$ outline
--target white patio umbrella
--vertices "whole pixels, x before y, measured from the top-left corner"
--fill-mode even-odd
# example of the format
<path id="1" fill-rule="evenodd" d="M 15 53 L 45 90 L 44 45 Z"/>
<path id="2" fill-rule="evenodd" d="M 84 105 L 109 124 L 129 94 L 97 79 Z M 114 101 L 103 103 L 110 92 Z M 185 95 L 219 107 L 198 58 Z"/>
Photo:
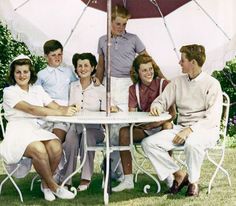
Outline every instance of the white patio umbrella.
<path id="1" fill-rule="evenodd" d="M 182 45 L 197 43 L 205 46 L 207 55 L 207 60 L 203 69 L 209 73 L 216 69 L 222 69 L 227 61 L 235 56 L 236 47 L 235 40 L 231 40 L 236 34 L 236 26 L 235 22 L 236 16 L 235 10 L 236 6 L 236 0 L 192 0 L 188 1 L 180 0 L 185 3 L 178 8 L 163 14 L 165 19 L 159 18 L 130 19 L 128 23 L 127 30 L 132 33 L 136 33 L 142 40 L 146 46 L 148 53 L 153 57 L 160 67 L 166 77 L 169 79 L 181 74 L 178 64 L 179 59 L 176 54 Z M 6 24 L 16 38 L 26 43 L 32 52 L 39 55 L 43 55 L 42 46 L 47 39 L 56 39 L 64 44 L 64 60 L 66 64 L 71 65 L 71 57 L 76 52 L 88 52 L 97 53 L 97 45 L 99 37 L 107 32 L 107 16 L 105 12 L 89 7 L 103 3 L 105 6 L 107 1 L 103 0 L 82 0 L 91 4 L 87 6 L 80 0 L 72 0 L 68 1 L 60 0 L 1 0 L 0 5 L 0 18 L 2 22 Z M 168 7 L 181 1 L 175 0 L 109 0 L 112 2 L 121 2 L 128 5 L 137 3 L 141 5 L 148 2 L 157 2 Z M 160 16 L 158 9 L 154 7 Z M 146 6 L 144 9 L 148 10 Z"/>
<path id="2" fill-rule="evenodd" d="M 0 18 L 18 39 L 24 41 L 34 53 L 42 55 L 42 46 L 45 41 L 52 38 L 57 39 L 64 44 L 70 34 L 72 29 L 74 29 L 69 40 L 65 46 L 64 59 L 67 64 L 71 65 L 71 56 L 76 52 L 88 52 L 97 53 L 97 48 L 98 38 L 102 35 L 106 33 L 106 13 L 102 11 L 88 7 L 80 0 L 72 0 L 68 1 L 60 0 L 1 0 L 0 5 Z M 236 48 L 213 22 L 211 18 L 220 26 L 230 39 L 236 34 L 235 14 L 236 4 L 236 0 L 196 0 L 211 17 L 207 16 L 194 1 L 190 1 L 166 16 L 165 17 L 166 23 L 172 35 L 177 52 L 182 45 L 195 43 L 202 44 L 206 47 L 207 57 L 207 61 L 205 65 L 205 70 L 210 73 L 215 69 L 222 69 L 226 61 L 235 55 Z M 170 79 L 180 74 L 180 70 L 178 65 L 178 61 L 168 34 L 161 18 L 148 18 L 144 19 L 132 19 L 128 21 L 127 30 L 132 33 L 136 33 L 142 40 L 146 46 L 148 51 L 156 61 L 168 79 Z M 75 27 L 76 21 L 78 25 Z M 24 5 L 20 6 L 23 2 Z"/>
<path id="3" fill-rule="evenodd" d="M 90 6 L 107 11 L 107 3 L 122 3 L 130 9 L 135 18 L 146 17 L 150 17 L 143 19 L 133 19 L 129 20 L 127 30 L 134 33 L 138 34 L 146 46 L 147 50 L 156 61 L 167 78 L 170 79 L 181 73 L 178 64 L 178 49 L 183 45 L 196 43 L 206 46 L 207 60 L 204 66 L 205 71 L 209 73 L 216 69 L 222 69 L 226 61 L 235 56 L 236 47 L 235 43 L 231 39 L 236 33 L 236 27 L 234 23 L 236 16 L 234 10 L 236 7 L 236 0 L 230 0 L 163 0 L 111 0 L 107 1 L 103 0 L 72 0 L 68 1 L 58 0 L 1 0 L 0 7 L 0 20 L 6 24 L 16 38 L 26 43 L 31 51 L 39 55 L 43 55 L 42 46 L 47 39 L 56 39 L 64 44 L 64 59 L 65 63 L 71 65 L 71 58 L 74 52 L 91 52 L 96 54 L 98 38 L 107 32 L 107 16 L 105 12 L 90 7 Z M 109 116 L 110 98 L 110 78 L 107 74 L 107 113 Z M 132 9 L 132 5 L 139 8 Z M 153 16 L 157 16 L 157 18 L 149 18 Z"/>
<path id="4" fill-rule="evenodd" d="M 188 37 L 190 37 L 190 42 L 194 43 L 198 43 L 200 39 L 198 35 L 202 33 L 200 31 L 212 33 L 212 36 L 207 35 L 203 36 L 203 40 L 207 40 L 211 46 L 217 47 L 216 41 L 209 41 L 209 39 L 219 41 L 221 45 L 224 40 L 219 40 L 218 34 L 221 33 L 222 37 L 227 43 L 212 52 L 208 62 L 208 71 L 210 74 L 209 66 L 219 66 L 220 62 L 222 65 L 228 56 L 236 50 L 230 50 L 234 45 L 231 41 L 230 37 L 224 29 L 224 28 L 220 26 L 214 18 L 202 5 L 198 0 L 134 0 L 86 0 L 82 0 L 86 5 L 103 11 L 107 11 L 108 22 L 107 25 L 107 58 L 106 64 L 107 72 L 106 78 L 107 88 L 107 103 L 108 101 L 107 112 L 110 105 L 110 64 L 110 60 L 111 30 L 110 26 L 111 4 L 116 5 L 114 4 L 124 5 L 128 9 L 131 14 L 131 18 L 139 19 L 142 18 L 157 18 L 158 16 L 162 24 L 157 27 L 158 31 L 161 28 L 165 30 L 165 34 L 163 34 L 169 38 L 169 48 L 173 49 L 172 55 L 176 55 L 175 61 L 179 62 L 180 58 L 177 50 L 176 43 L 185 40 L 189 41 Z M 184 7 L 188 10 L 181 11 L 180 15 L 185 14 L 185 19 L 175 14 L 172 20 L 168 17 L 176 10 L 181 10 L 181 7 L 186 4 L 196 7 Z M 206 27 L 207 23 L 205 23 L 203 18 L 202 25 L 199 18 L 204 16 L 208 19 L 205 20 L 212 21 L 210 25 Z M 215 0 L 213 5 L 209 0 L 208 2 L 211 7 L 215 6 L 221 6 Z M 152 26 L 158 26 L 154 24 L 158 21 L 155 19 L 152 25 L 150 23 L 147 31 L 151 30 Z M 153 41 L 157 41 L 157 37 L 153 36 L 148 41 L 152 43 L 153 48 Z M 197 7 L 200 10 L 202 15 L 196 14 L 193 13 Z M 180 22 L 183 23 L 182 30 L 175 26 Z M 165 61 L 166 63 L 170 57 L 167 50 L 164 55 L 168 57 Z M 196 22 L 201 26 L 194 30 Z M 197 33 L 197 39 L 193 42 L 193 36 L 196 36 Z M 140 32 L 143 28 L 145 23 L 141 24 Z M 160 45 L 164 43 L 162 38 L 160 39 Z M 210 26 L 214 26 L 215 31 L 211 30 Z M 229 22 L 230 27 L 233 26 L 233 22 Z M 187 31 L 191 31 L 190 35 L 186 35 Z M 177 35 L 180 30 L 181 32 L 181 37 Z M 196 17 L 196 19 L 192 19 L 188 17 Z M 66 42 L 67 43 L 71 35 L 70 35 Z M 179 44 L 180 47 L 185 44 Z M 135 24 L 135 28 L 137 28 L 137 24 Z M 190 19 L 188 22 L 186 18 Z M 191 27 L 188 28 L 190 23 Z M 177 40 L 174 38 L 177 36 Z M 164 50 L 160 50 L 161 53 Z M 189 15 L 187 15 L 189 10 Z M 213 54 L 218 56 L 213 56 Z M 149 37 L 150 33 L 148 33 Z M 161 49 L 163 49 L 162 45 Z"/>

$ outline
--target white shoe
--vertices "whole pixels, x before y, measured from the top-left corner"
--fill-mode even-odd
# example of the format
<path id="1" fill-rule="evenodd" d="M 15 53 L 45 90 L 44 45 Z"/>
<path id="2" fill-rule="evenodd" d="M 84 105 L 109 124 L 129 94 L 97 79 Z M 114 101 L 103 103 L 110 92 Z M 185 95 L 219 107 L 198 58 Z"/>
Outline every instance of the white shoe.
<path id="1" fill-rule="evenodd" d="M 76 195 L 73 193 L 67 190 L 63 187 L 58 187 L 60 188 L 57 188 L 56 192 L 53 192 L 53 194 L 57 197 L 61 199 L 74 199 Z"/>
<path id="2" fill-rule="evenodd" d="M 134 188 L 134 184 L 132 180 L 132 182 L 124 181 L 122 182 L 117 186 L 113 188 L 112 189 L 113 192 L 118 192 L 128 189 L 133 189 Z"/>
<path id="3" fill-rule="evenodd" d="M 77 189 L 77 191 L 80 191 L 78 192 L 83 191 L 84 191 L 88 189 L 89 185 L 90 184 L 86 185 L 79 185 Z"/>
<path id="4" fill-rule="evenodd" d="M 54 201 L 56 199 L 52 191 L 48 188 L 43 188 L 42 183 L 40 186 L 41 190 L 44 194 L 44 199 L 48 201 Z"/>

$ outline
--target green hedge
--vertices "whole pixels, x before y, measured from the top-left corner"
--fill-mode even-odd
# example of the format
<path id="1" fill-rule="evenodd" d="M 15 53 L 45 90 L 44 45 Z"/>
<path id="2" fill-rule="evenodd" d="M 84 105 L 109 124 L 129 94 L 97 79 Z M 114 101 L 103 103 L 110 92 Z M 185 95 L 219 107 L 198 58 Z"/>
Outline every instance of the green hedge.
<path id="1" fill-rule="evenodd" d="M 228 128 L 228 132 L 229 136 L 234 136 L 236 140 L 236 59 L 232 59 L 234 60 L 227 62 L 225 67 L 223 70 L 219 71 L 214 71 L 212 75 L 220 82 L 222 89 L 225 92 L 229 95 L 231 103 L 230 110 L 230 115 Z"/>

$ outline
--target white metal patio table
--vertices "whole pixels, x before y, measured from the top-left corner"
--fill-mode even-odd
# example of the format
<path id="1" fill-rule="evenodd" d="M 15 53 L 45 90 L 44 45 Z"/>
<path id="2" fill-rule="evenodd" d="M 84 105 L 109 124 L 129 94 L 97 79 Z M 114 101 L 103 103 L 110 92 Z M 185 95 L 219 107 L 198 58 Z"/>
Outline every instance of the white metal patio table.
<path id="1" fill-rule="evenodd" d="M 164 113 L 159 116 L 150 116 L 148 112 L 125 112 L 111 113 L 108 117 L 105 112 L 96 112 L 82 111 L 71 117 L 59 116 L 49 116 L 45 117 L 46 121 L 76 123 L 82 124 L 83 128 L 84 137 L 86 140 L 86 124 L 101 124 L 105 125 L 105 148 L 103 148 L 96 146 L 87 146 L 87 141 L 84 141 L 84 152 L 85 152 L 83 160 L 79 168 L 68 177 L 62 184 L 62 186 L 74 175 L 81 169 L 85 161 L 86 157 L 87 151 L 94 151 L 98 150 L 105 149 L 106 154 L 106 172 L 104 188 L 104 203 L 107 205 L 109 201 L 108 184 L 109 169 L 110 165 L 109 166 L 110 153 L 117 150 L 119 151 L 130 150 L 131 152 L 132 159 L 137 167 L 153 179 L 157 184 L 158 188 L 157 192 L 161 191 L 160 190 L 160 184 L 158 180 L 152 175 L 139 166 L 136 161 L 134 157 L 133 144 L 133 128 L 136 123 L 141 123 L 156 122 L 170 119 L 171 115 L 167 113 Z M 119 124 L 123 123 L 130 123 L 130 146 L 114 146 L 110 145 L 109 138 L 109 125 L 114 124 Z"/>

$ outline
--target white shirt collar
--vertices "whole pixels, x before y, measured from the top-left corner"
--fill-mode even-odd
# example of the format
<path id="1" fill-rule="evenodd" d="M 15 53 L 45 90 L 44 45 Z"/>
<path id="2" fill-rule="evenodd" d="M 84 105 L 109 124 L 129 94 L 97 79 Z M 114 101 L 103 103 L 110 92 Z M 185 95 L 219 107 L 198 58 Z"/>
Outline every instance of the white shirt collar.
<path id="1" fill-rule="evenodd" d="M 77 84 L 75 85 L 78 86 L 81 90 L 81 91 L 85 91 L 93 88 L 94 87 L 94 83 L 92 81 L 91 84 L 84 90 L 82 88 L 82 84 L 81 86 L 80 80 L 77 81 L 73 84 Z"/>
<path id="2" fill-rule="evenodd" d="M 29 90 L 27 91 L 23 90 L 18 84 L 13 85 L 18 89 L 16 90 L 19 90 L 21 92 L 26 92 L 27 93 L 31 91 L 32 87 L 31 83 L 30 85 L 29 83 Z"/>
<path id="3" fill-rule="evenodd" d="M 58 71 L 63 71 L 63 68 L 61 66 L 54 68 L 56 67 L 52 67 L 48 65 L 47 67 L 49 72 L 51 72 L 55 71 L 56 68 Z"/>
<path id="4" fill-rule="evenodd" d="M 188 75 L 186 75 L 186 76 L 188 80 L 189 81 L 193 82 L 197 82 L 203 79 L 205 76 L 206 75 L 205 72 L 201 71 L 201 72 L 198 76 L 193 79 L 190 79 Z"/>

